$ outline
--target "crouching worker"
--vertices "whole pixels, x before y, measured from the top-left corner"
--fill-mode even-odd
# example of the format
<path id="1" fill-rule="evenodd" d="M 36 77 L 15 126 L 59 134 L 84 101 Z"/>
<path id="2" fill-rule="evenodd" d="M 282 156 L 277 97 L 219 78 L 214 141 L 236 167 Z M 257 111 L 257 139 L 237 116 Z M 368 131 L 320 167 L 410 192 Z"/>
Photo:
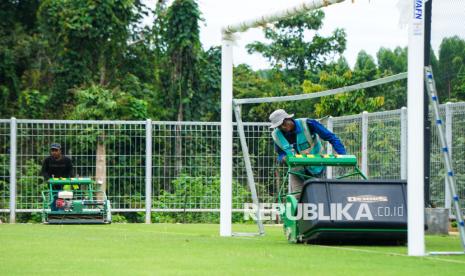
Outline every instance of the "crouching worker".
<path id="1" fill-rule="evenodd" d="M 42 167 L 42 175 L 46 182 L 51 178 L 69 178 L 73 176 L 73 167 L 71 159 L 63 154 L 61 149 L 61 145 L 57 143 L 52 143 L 50 147 L 50 156 L 46 157 L 43 162 Z M 62 185 L 54 185 L 51 190 L 57 191 L 63 189 Z M 53 209 L 56 208 L 56 202 L 57 196 L 55 195 L 51 208 Z"/>
<path id="2" fill-rule="evenodd" d="M 344 146 L 338 137 L 327 129 L 316 120 L 305 118 L 293 119 L 294 114 L 288 114 L 284 109 L 279 109 L 270 114 L 269 119 L 271 122 L 272 136 L 278 156 L 278 162 L 285 163 L 287 155 L 304 154 L 325 154 L 324 148 L 320 139 L 329 142 L 332 146 L 335 152 L 342 155 L 347 153 Z M 320 178 L 324 177 L 325 171 L 325 166 L 308 166 L 294 169 L 300 173 L 315 178 Z M 293 174 L 289 174 L 289 193 L 301 192 L 305 178 Z"/>

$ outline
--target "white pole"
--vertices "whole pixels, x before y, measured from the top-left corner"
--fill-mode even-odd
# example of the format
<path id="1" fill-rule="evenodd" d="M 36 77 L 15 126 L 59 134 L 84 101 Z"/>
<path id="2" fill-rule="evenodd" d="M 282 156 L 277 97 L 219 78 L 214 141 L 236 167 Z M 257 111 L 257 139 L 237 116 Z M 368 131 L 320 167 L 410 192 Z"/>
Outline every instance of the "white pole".
<path id="1" fill-rule="evenodd" d="M 363 111 L 362 116 L 362 143 L 361 147 L 362 147 L 361 169 L 363 173 L 367 176 L 368 176 L 368 113 L 367 111 Z"/>
<path id="2" fill-rule="evenodd" d="M 407 137 L 408 141 L 408 164 L 407 175 L 408 183 L 407 187 L 408 213 L 408 256 L 421 256 L 425 255 L 424 222 L 424 170 L 423 166 L 424 158 L 424 134 L 423 130 L 424 120 L 423 116 L 424 96 L 424 6 L 424 0 L 410 0 L 411 9 L 409 25 L 408 56 L 408 133 Z"/>
<path id="3" fill-rule="evenodd" d="M 17 121 L 15 117 L 12 117 L 10 123 L 10 181 L 10 203 L 9 201 L 10 221 L 8 221 L 12 224 L 16 223 L 16 180 L 17 146 Z"/>
<path id="4" fill-rule="evenodd" d="M 145 214 L 145 224 L 151 224 L 152 197 L 152 120 L 147 118 L 146 123 L 146 155 L 145 177 Z"/>
<path id="5" fill-rule="evenodd" d="M 233 103 L 233 95 L 232 91 L 233 79 L 233 42 L 232 38 L 223 38 L 222 45 L 222 60 L 221 91 L 221 174 L 220 185 L 221 189 L 220 196 L 220 236 L 232 236 L 232 178 L 233 156 L 233 125 L 232 121 Z"/>
<path id="6" fill-rule="evenodd" d="M 401 136 L 400 157 L 401 163 L 400 171 L 401 179 L 406 181 L 407 177 L 407 130 L 408 132 L 407 125 L 407 108 L 402 106 L 401 111 L 400 119 L 401 121 Z"/>

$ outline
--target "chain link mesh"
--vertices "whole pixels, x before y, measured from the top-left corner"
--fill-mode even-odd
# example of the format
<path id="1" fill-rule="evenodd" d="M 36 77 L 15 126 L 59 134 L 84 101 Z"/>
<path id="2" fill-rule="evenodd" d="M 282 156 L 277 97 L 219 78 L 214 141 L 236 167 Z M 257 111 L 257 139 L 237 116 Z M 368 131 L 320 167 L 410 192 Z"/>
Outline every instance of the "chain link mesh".
<path id="1" fill-rule="evenodd" d="M 145 189 L 145 125 L 140 123 L 96 122 L 91 123 L 85 122 L 61 121 L 36 121 L 18 120 L 17 129 L 17 209 L 36 209 L 41 208 L 41 202 L 40 194 L 46 187 L 45 183 L 40 175 L 42 162 L 49 154 L 49 145 L 54 142 L 61 144 L 63 153 L 73 160 L 74 176 L 91 177 L 96 177 L 96 167 L 97 151 L 99 147 L 105 150 L 101 153 L 105 155 L 106 175 L 106 191 L 114 209 L 143 208 Z"/>
<path id="2" fill-rule="evenodd" d="M 10 120 L 0 120 L 0 209 L 9 209 L 9 184 L 10 180 L 9 179 L 9 168 L 10 156 L 9 152 L 10 148 Z"/>
<path id="3" fill-rule="evenodd" d="M 49 154 L 48 147 L 51 142 L 60 142 L 65 153 L 72 158 L 76 175 L 95 177 L 96 171 L 97 148 L 101 145 L 105 147 L 107 193 L 114 208 L 123 211 L 143 211 L 145 207 L 145 141 L 146 137 L 145 122 L 50 121 L 40 120 L 18 120 L 17 143 L 17 209 L 22 210 L 41 210 L 40 194 L 46 187 L 40 173 L 42 160 Z M 197 211 L 210 212 L 219 210 L 220 196 L 220 122 L 202 123 L 152 122 L 152 180 L 153 208 L 157 211 Z M 375 179 L 399 179 L 401 169 L 400 110 L 368 114 L 368 177 Z M 251 159 L 259 200 L 264 203 L 274 203 L 280 189 L 287 190 L 284 167 L 277 164 L 277 157 L 267 123 L 244 123 L 244 129 Z M 452 117 L 452 151 L 460 199 L 465 197 L 465 103 L 449 104 Z M 333 118 L 333 132 L 341 138 L 349 154 L 355 154 L 361 162 L 362 114 Z M 251 200 L 238 133 L 235 126 L 233 144 L 233 209 L 238 210 Z M 445 189 L 444 180 L 445 173 L 436 128 L 432 127 L 431 172 L 431 200 L 438 206 L 444 206 Z M 9 205 L 9 164 L 10 120 L 0 120 L 0 209 L 7 210 Z M 441 105 L 441 116 L 445 119 L 445 105 Z M 344 170 L 337 169 L 333 175 L 344 174 Z"/>
<path id="4" fill-rule="evenodd" d="M 401 141 L 400 137 L 401 129 L 401 113 L 399 109 L 393 112 L 384 112 L 372 113 L 368 115 L 368 175 L 374 179 L 401 179 L 400 159 L 401 147 Z"/>

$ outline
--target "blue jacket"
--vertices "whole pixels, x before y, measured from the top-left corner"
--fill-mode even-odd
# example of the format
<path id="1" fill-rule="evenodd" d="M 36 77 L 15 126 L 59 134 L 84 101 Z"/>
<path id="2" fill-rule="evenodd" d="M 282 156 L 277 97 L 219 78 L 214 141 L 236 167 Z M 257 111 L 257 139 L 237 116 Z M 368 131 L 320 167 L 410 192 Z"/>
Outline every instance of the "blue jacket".
<path id="1" fill-rule="evenodd" d="M 307 119 L 306 122 L 309 128 L 310 132 L 318 135 L 321 139 L 330 143 L 337 154 L 347 154 L 344 146 L 338 137 L 327 129 L 321 124 L 317 121 L 313 119 Z M 282 132 L 284 136 L 289 142 L 297 150 L 295 147 L 296 138 L 296 134 L 304 130 L 294 122 L 296 127 L 294 131 L 290 132 Z M 286 153 L 275 144 L 275 149 L 278 153 L 278 161 L 281 162 Z"/>

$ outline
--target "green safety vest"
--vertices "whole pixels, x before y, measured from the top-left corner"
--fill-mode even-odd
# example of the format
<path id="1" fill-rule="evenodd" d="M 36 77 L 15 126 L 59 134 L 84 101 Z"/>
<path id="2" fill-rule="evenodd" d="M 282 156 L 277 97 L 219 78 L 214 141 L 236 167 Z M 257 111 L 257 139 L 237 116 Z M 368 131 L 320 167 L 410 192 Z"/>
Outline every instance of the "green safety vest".
<path id="1" fill-rule="evenodd" d="M 302 131 L 296 134 L 296 143 L 297 153 L 299 153 L 309 149 L 309 154 L 321 154 L 325 153 L 324 149 L 318 136 L 318 135 L 311 133 L 306 122 L 307 118 L 300 118 L 294 120 L 296 124 Z M 272 137 L 277 146 L 281 149 L 288 155 L 294 155 L 295 151 L 291 144 L 287 140 L 279 128 L 275 128 L 272 133 Z M 304 167 L 314 175 L 318 175 L 324 170 L 325 166 L 307 166 L 309 167 Z"/>

